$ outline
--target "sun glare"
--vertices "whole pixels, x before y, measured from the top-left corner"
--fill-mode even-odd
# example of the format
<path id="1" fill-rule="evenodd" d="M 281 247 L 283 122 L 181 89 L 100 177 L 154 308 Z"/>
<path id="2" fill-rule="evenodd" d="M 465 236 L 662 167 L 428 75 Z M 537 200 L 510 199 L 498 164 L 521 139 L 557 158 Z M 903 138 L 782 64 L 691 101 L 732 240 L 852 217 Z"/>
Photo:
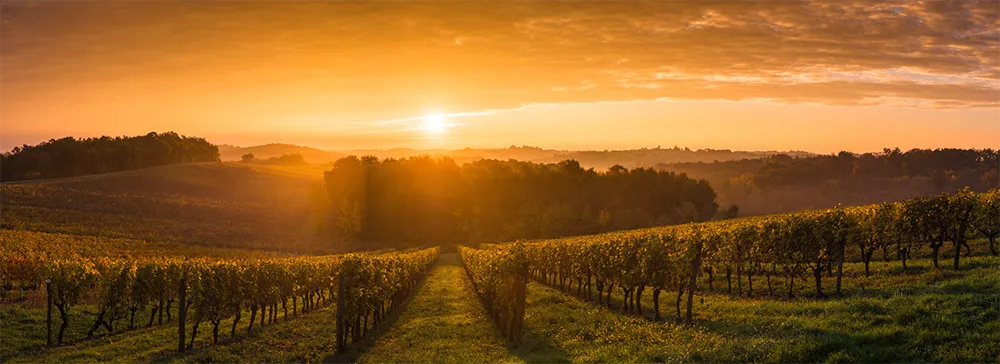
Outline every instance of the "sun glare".
<path id="1" fill-rule="evenodd" d="M 447 127 L 446 121 L 444 116 L 440 115 L 428 115 L 423 119 L 422 129 L 431 134 L 439 134 L 443 132 Z"/>

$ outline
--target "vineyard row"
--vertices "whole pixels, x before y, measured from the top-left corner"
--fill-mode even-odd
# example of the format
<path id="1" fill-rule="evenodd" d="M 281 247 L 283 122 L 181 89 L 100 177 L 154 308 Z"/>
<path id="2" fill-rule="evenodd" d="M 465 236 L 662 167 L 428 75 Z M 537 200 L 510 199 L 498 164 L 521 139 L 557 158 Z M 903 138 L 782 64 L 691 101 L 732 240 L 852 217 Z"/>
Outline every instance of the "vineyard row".
<path id="1" fill-rule="evenodd" d="M 47 328 L 48 345 L 53 345 L 52 308 L 57 309 L 62 322 L 54 343 L 63 344 L 71 308 L 79 304 L 85 293 L 93 293 L 97 302 L 97 317 L 87 335 L 92 336 L 102 328 L 113 331 L 115 321 L 129 319 L 129 329 L 135 328 L 136 311 L 150 310 L 147 327 L 163 323 L 163 312 L 171 322 L 171 306 L 177 303 L 178 352 L 192 347 L 199 328 L 204 323 L 211 324 L 214 344 L 218 341 L 220 325 L 223 320 L 233 319 L 230 335 L 235 337 L 237 326 L 246 310 L 250 312 L 247 332 L 251 332 L 258 317 L 260 324 L 277 321 L 278 311 L 282 309 L 287 320 L 289 301 L 294 315 L 305 312 L 336 302 L 338 352 L 345 350 L 347 344 L 359 342 L 407 297 L 439 255 L 438 247 L 419 251 L 376 254 L 366 253 L 326 256 L 250 259 L 120 259 L 72 257 L 43 259 L 29 251 L 0 250 L 1 278 L 4 286 L 45 286 L 48 310 Z M 190 342 L 185 342 L 186 324 L 190 324 Z"/>
<path id="2" fill-rule="evenodd" d="M 794 280 L 810 274 L 814 278 L 817 297 L 825 297 L 821 277 L 825 273 L 836 278 L 835 291 L 840 295 L 844 261 L 850 260 L 864 262 L 866 275 L 870 274 L 869 263 L 875 251 L 894 251 L 906 270 L 906 262 L 920 249 L 928 246 L 934 266 L 938 268 L 939 250 L 949 241 L 954 247 L 954 269 L 959 269 L 962 248 L 969 252 L 968 240 L 985 236 L 992 254 L 996 255 L 996 238 L 1000 233 L 1000 190 L 995 189 L 985 193 L 975 193 L 965 190 L 952 194 L 916 198 L 901 202 L 744 218 L 515 244 L 492 245 L 481 249 L 462 248 L 463 261 L 489 310 L 502 315 L 524 313 L 515 306 L 524 299 L 514 285 L 519 275 L 514 267 L 523 267 L 534 279 L 586 299 L 610 306 L 612 290 L 619 289 L 624 297 L 624 312 L 642 315 L 642 294 L 651 291 L 656 321 L 660 319 L 660 297 L 662 292 L 676 292 L 676 311 L 680 319 L 683 296 L 687 293 L 686 321 L 691 322 L 693 298 L 700 275 L 707 272 L 711 284 L 714 272 L 725 272 L 730 289 L 734 273 L 737 280 L 737 294 L 741 294 L 743 276 L 752 284 L 752 275 L 783 276 L 788 283 L 787 296 L 794 296 Z M 524 320 L 515 316 L 499 322 Z"/>

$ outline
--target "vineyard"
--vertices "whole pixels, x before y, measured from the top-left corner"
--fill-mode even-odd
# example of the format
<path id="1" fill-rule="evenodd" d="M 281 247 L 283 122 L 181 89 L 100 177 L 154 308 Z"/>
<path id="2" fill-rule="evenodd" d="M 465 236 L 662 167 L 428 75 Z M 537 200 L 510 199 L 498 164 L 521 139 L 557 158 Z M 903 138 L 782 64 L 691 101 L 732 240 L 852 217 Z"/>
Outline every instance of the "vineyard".
<path id="1" fill-rule="evenodd" d="M 463 264 L 476 292 L 479 296 L 490 316 L 510 342 L 517 343 L 523 334 L 523 327 L 528 266 L 524 254 L 524 248 L 519 244 L 515 244 L 487 250 L 481 250 L 459 247 L 459 253 Z"/>
<path id="2" fill-rule="evenodd" d="M 230 248 L 279 250 L 326 254 L 343 252 L 335 247 L 315 244 L 319 204 L 326 200 L 321 183 L 322 174 L 317 171 L 291 171 L 283 167 L 248 166 L 235 163 L 192 163 L 173 165 L 109 174 L 50 180 L 0 184 L 3 201 L 0 211 L 0 225 L 4 229 L 132 239 Z"/>
<path id="3" fill-rule="evenodd" d="M 692 323 L 694 297 L 697 290 L 715 291 L 715 275 L 724 275 L 727 294 L 753 296 L 753 275 L 765 277 L 768 297 L 776 296 L 777 277 L 783 278 L 786 298 L 795 296 L 795 280 L 812 278 L 815 288 L 813 297 L 827 297 L 822 284 L 824 275 L 835 278 L 833 291 L 840 297 L 843 278 L 862 280 L 871 274 L 870 261 L 879 250 L 887 261 L 891 254 L 901 261 L 904 274 L 918 250 L 928 246 L 934 268 L 939 268 L 939 250 L 949 241 L 953 247 L 953 269 L 959 270 L 962 253 L 971 256 L 970 238 L 985 237 L 991 254 L 997 255 L 996 238 L 1000 233 L 1000 189 L 978 194 L 967 190 L 925 198 L 916 198 L 903 202 L 756 217 L 604 234 L 511 245 L 489 246 L 482 250 L 462 249 L 462 255 L 486 307 L 501 318 L 501 331 L 508 332 L 508 322 L 521 322 L 523 317 L 508 318 L 509 313 L 518 312 L 518 305 L 524 298 L 515 294 L 512 267 L 529 267 L 532 278 L 562 291 L 612 308 L 612 291 L 620 290 L 622 313 L 643 315 L 642 296 L 651 291 L 654 320 L 661 320 L 660 300 L 662 292 L 676 292 L 675 308 L 678 321 L 682 318 L 683 297 L 687 292 L 685 322 Z M 865 275 L 845 277 L 844 262 L 863 261 Z"/>
<path id="4" fill-rule="evenodd" d="M 109 258 L 91 250 L 80 254 L 67 249 L 65 253 L 58 253 L 59 245 L 45 245 L 34 251 L 31 244 L 5 246 L 0 255 L 3 268 L 0 275 L 5 291 L 12 287 L 43 290 L 46 298 L 47 312 L 45 328 L 47 345 L 51 346 L 85 339 L 81 337 L 66 337 L 66 330 L 70 325 L 70 312 L 86 298 L 97 308 L 86 339 L 102 332 L 127 331 L 176 321 L 176 351 L 192 350 L 202 324 L 210 325 L 213 345 L 219 342 L 221 325 L 224 320 L 232 323 L 227 331 L 230 338 L 237 337 L 242 316 L 249 312 L 245 333 L 255 333 L 255 321 L 260 326 L 289 318 L 289 307 L 292 317 L 336 302 L 338 351 L 342 351 L 366 337 L 388 313 L 397 308 L 438 256 L 438 248 L 407 252 L 363 253 L 326 256 L 217 258 L 187 258 L 142 256 Z M 144 312 L 149 312 L 145 324 L 135 321 Z M 53 322 L 53 314 L 59 315 L 59 324 Z"/>
<path id="5" fill-rule="evenodd" d="M 439 361 L 444 352 L 473 361 L 509 360 L 570 362 L 665 361 L 824 361 L 841 355 L 849 361 L 976 361 L 1000 355 L 993 346 L 1000 312 L 982 307 L 997 298 L 996 239 L 1000 231 L 1000 190 L 981 193 L 966 191 L 899 202 L 727 220 L 547 240 L 459 247 L 451 268 L 437 265 L 439 249 L 303 256 L 258 251 L 8 230 L 3 230 L 0 272 L 5 302 L 42 302 L 2 312 L 5 324 L 29 330 L 26 337 L 5 335 L 3 361 L 101 361 L 127 357 L 132 361 L 148 361 L 168 356 L 186 361 L 246 361 L 249 355 L 261 355 L 252 361 L 414 361 Z M 150 348 L 148 353 L 126 354 L 107 351 L 84 358 L 75 352 L 136 345 Z M 864 332 L 854 339 L 828 336 L 846 330 Z M 866 338 L 881 332 L 890 329 L 898 340 Z M 468 334 L 493 325 L 495 336 Z M 448 306 L 434 305 L 432 294 L 445 295 Z M 424 277 L 438 274 L 432 288 L 420 283 Z M 407 306 L 409 297 L 422 297 L 416 307 Z M 41 311 L 42 322 L 34 321 L 30 313 Z M 401 311 L 406 322 L 395 322 L 393 316 Z M 932 352 L 913 349 L 933 344 Z M 360 357 L 332 355 L 361 352 Z M 985 331 L 956 329 L 983 326 Z M 760 330 L 780 332 L 765 337 Z"/>

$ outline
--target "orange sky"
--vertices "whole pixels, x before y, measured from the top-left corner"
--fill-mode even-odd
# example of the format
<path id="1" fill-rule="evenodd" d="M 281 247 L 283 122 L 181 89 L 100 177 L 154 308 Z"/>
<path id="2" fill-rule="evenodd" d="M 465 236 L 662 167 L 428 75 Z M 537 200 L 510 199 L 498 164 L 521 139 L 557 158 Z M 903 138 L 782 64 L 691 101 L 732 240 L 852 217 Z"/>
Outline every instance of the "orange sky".
<path id="1" fill-rule="evenodd" d="M 502 147 L 513 144 L 565 149 L 612 149 L 679 145 L 700 148 L 875 152 L 883 147 L 1000 147 L 1000 9 L 995 2 L 699 2 L 235 2 L 85 2 L 3 1 L 0 10 L 0 150 L 61 136 L 122 135 L 171 130 L 217 142 L 243 145 L 284 142 L 334 149 L 407 147 L 422 148 Z M 425 115 L 447 115 L 430 131 Z"/>

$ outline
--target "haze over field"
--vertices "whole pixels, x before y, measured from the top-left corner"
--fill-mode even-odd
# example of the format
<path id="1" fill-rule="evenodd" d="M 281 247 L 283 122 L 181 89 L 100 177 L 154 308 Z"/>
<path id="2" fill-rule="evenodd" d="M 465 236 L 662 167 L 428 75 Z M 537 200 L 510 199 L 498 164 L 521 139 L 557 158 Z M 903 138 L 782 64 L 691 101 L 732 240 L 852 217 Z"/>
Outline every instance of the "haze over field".
<path id="1" fill-rule="evenodd" d="M 0 27 L 4 132 L 0 137 L 0 150 L 63 136 L 135 135 L 158 129 L 201 136 L 216 144 L 253 145 L 281 142 L 327 149 L 414 148 L 426 149 L 501 148 L 514 144 L 556 149 L 597 150 L 668 146 L 744 150 L 802 150 L 819 153 L 880 151 L 884 147 L 996 147 L 1000 142 L 1000 76 L 998 7 L 994 1 L 860 2 L 603 2 L 584 5 L 562 2 L 522 2 L 497 5 L 485 2 L 92 2 L 3 1 Z"/>

